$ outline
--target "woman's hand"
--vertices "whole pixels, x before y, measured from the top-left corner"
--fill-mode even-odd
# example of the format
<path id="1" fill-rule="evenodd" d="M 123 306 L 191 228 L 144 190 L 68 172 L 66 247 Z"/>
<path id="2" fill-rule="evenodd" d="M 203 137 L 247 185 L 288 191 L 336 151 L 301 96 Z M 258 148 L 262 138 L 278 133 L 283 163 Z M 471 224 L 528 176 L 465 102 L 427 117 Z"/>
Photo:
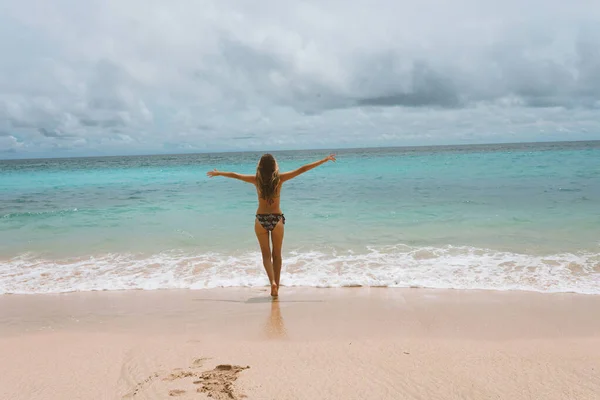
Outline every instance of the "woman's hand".
<path id="1" fill-rule="evenodd" d="M 207 176 L 213 178 L 211 177 L 219 176 L 219 170 L 218 172 L 216 168 L 212 171 L 209 171 L 207 172 Z"/>
<path id="2" fill-rule="evenodd" d="M 336 157 L 335 154 L 330 154 L 327 158 L 326 156 L 326 161 L 331 161 L 335 162 L 336 161 Z"/>

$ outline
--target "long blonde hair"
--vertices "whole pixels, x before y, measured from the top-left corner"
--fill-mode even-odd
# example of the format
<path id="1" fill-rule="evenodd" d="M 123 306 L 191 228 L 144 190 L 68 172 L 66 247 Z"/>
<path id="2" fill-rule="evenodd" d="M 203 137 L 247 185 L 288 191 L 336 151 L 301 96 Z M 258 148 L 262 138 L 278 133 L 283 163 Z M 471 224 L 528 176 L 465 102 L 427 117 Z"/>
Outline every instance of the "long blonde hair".
<path id="1" fill-rule="evenodd" d="M 266 200 L 270 205 L 274 200 L 277 194 L 277 189 L 280 183 L 280 179 L 275 158 L 270 154 L 264 154 L 258 163 L 256 176 L 257 186 L 260 197 Z"/>

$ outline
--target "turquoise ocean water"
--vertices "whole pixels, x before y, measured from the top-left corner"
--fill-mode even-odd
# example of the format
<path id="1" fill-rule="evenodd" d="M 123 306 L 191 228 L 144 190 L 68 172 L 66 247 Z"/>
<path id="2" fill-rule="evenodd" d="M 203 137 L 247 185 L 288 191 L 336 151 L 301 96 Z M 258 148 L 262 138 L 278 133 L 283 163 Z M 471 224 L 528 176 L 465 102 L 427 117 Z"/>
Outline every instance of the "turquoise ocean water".
<path id="1" fill-rule="evenodd" d="M 600 293 L 600 142 L 459 146 L 338 150 L 338 163 L 328 163 L 283 185 L 282 206 L 286 219 L 282 285 L 329 287 L 362 285 L 373 286 L 553 291 Z M 224 286 L 262 286 L 267 284 L 253 230 L 256 196 L 253 186 L 224 178 L 209 179 L 205 174 L 211 168 L 254 174 L 260 153 L 209 154 L 0 161 L 0 293 L 30 293 L 99 290 L 179 288 L 197 289 Z M 274 152 L 283 171 L 326 156 L 328 151 Z"/>

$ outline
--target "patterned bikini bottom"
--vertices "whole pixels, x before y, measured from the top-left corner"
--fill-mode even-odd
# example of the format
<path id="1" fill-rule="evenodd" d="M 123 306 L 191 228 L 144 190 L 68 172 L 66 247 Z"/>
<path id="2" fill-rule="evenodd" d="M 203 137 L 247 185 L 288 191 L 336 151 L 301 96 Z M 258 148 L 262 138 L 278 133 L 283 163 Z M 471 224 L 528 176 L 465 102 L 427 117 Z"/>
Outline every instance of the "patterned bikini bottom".
<path id="1" fill-rule="evenodd" d="M 283 224 L 285 224 L 285 219 L 284 214 L 256 214 L 256 218 L 263 228 L 269 231 L 273 230 L 280 220 L 283 220 Z"/>

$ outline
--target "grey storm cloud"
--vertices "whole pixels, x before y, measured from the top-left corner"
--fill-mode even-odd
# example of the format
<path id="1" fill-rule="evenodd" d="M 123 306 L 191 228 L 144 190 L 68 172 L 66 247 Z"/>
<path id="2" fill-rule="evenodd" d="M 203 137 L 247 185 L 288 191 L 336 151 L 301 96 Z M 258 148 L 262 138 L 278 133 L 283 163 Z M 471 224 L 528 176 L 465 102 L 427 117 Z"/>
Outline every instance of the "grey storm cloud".
<path id="1" fill-rule="evenodd" d="M 55 131 L 51 131 L 44 128 L 40 128 L 39 130 L 40 134 L 41 134 L 46 137 L 50 137 L 57 138 L 62 137 Z"/>
<path id="2" fill-rule="evenodd" d="M 356 104 L 371 106 L 395 106 L 418 107 L 430 106 L 447 107 L 451 108 L 460 106 L 460 94 L 459 90 L 451 79 L 443 76 L 431 70 L 424 63 L 416 63 L 413 68 L 410 74 L 410 86 L 407 91 L 373 97 L 360 98 Z"/>
<path id="3" fill-rule="evenodd" d="M 72 135 L 60 132 L 61 131 L 47 129 L 45 128 L 40 128 L 38 131 L 41 135 L 48 138 L 67 139 L 73 138 L 74 136 Z"/>
<path id="4" fill-rule="evenodd" d="M 296 148 L 327 146 L 426 144 L 469 141 L 597 138 L 600 131 L 600 9 L 596 1 L 518 0 L 399 1 L 373 0 L 284 2 L 271 0 L 253 4 L 230 0 L 161 2 L 102 0 L 41 2 L 33 0 L 0 0 L 0 131 L 8 133 L 0 144 L 17 152 L 51 152 L 55 149 L 100 150 L 110 153 L 133 149 L 140 152 L 167 149 L 198 150 L 259 148 L 263 147 Z"/>

